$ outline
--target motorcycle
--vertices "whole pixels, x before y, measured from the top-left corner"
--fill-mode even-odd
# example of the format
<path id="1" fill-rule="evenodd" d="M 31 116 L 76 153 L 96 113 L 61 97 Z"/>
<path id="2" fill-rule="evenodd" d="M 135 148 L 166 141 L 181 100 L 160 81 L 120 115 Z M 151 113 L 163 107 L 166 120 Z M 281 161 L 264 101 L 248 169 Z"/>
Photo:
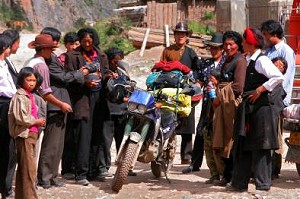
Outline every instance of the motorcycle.
<path id="1" fill-rule="evenodd" d="M 151 163 L 151 170 L 153 175 L 158 178 L 164 174 L 168 181 L 167 173 L 172 164 L 172 162 L 175 156 L 176 148 L 176 140 L 175 129 L 178 125 L 177 120 L 177 116 L 175 112 L 167 109 L 161 108 L 161 104 L 155 102 L 159 97 L 159 95 L 155 95 L 148 91 L 140 89 L 135 89 L 131 94 L 128 100 L 128 106 L 127 106 L 129 118 L 125 127 L 123 140 L 122 141 L 119 152 L 117 155 L 115 163 L 118 166 L 114 176 L 112 184 L 112 190 L 118 193 L 127 179 L 128 171 L 133 168 L 137 160 L 138 161 L 144 163 Z"/>

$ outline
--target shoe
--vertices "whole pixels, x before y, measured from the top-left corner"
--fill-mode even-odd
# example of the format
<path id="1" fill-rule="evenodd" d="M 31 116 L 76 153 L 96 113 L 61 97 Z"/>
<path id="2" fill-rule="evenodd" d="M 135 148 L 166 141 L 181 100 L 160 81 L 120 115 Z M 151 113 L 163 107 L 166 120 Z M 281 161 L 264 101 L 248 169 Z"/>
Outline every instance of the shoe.
<path id="1" fill-rule="evenodd" d="M 75 183 L 79 185 L 88 186 L 89 185 L 89 181 L 86 179 L 82 179 L 80 180 L 76 180 Z"/>
<path id="2" fill-rule="evenodd" d="M 181 160 L 181 164 L 191 164 L 191 160 L 186 159 L 182 159 L 184 160 Z"/>
<path id="3" fill-rule="evenodd" d="M 103 172 L 99 172 L 101 173 L 97 176 L 104 177 L 113 177 L 113 174 L 109 173 L 111 172 L 105 171 Z"/>
<path id="4" fill-rule="evenodd" d="M 269 192 L 269 190 L 254 190 L 256 191 L 252 193 L 252 196 L 254 196 L 254 198 L 264 199 L 268 197 L 267 196 Z"/>
<path id="5" fill-rule="evenodd" d="M 137 176 L 137 173 L 133 172 L 133 170 L 129 170 L 128 175 L 129 176 Z"/>
<path id="6" fill-rule="evenodd" d="M 217 183 L 213 185 L 215 185 L 224 187 L 228 184 L 226 183 L 230 183 L 224 178 L 222 178 L 219 182 L 215 182 Z"/>
<path id="7" fill-rule="evenodd" d="M 2 192 L 1 197 L 2 199 L 11 198 L 15 198 L 15 192 L 12 190 L 10 191 L 9 192 L 5 194 L 6 193 L 3 194 Z"/>
<path id="8" fill-rule="evenodd" d="M 246 189 L 242 189 L 232 186 L 232 184 L 231 183 L 227 183 L 226 185 L 226 189 L 225 187 L 226 191 L 235 192 L 245 192 L 248 190 Z"/>
<path id="9" fill-rule="evenodd" d="M 75 174 L 71 173 L 66 173 L 62 175 L 63 178 L 67 180 L 74 180 L 75 178 Z"/>
<path id="10" fill-rule="evenodd" d="M 45 189 L 49 189 L 51 186 L 51 184 L 49 183 L 42 183 L 40 182 L 36 185 Z"/>
<path id="11" fill-rule="evenodd" d="M 62 187 L 66 185 L 62 182 L 55 179 L 51 179 L 53 180 L 50 180 L 50 184 L 55 187 Z"/>
<path id="12" fill-rule="evenodd" d="M 220 179 L 219 176 L 212 176 L 211 178 L 205 181 L 205 184 L 213 184 L 220 183 Z"/>

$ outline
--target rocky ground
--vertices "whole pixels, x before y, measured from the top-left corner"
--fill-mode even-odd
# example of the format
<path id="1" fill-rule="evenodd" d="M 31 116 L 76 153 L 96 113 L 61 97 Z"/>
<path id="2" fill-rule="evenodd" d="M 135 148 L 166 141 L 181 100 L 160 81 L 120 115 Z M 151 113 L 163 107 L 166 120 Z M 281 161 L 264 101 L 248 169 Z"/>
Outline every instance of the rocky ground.
<path id="1" fill-rule="evenodd" d="M 133 198 L 131 199 L 140 198 L 148 199 L 157 198 L 167 198 L 198 199 L 202 198 L 211 199 L 216 198 L 220 199 L 227 198 L 253 198 L 251 194 L 255 189 L 253 184 L 250 184 L 248 192 L 238 193 L 226 192 L 224 187 L 214 186 L 208 185 L 203 182 L 209 178 L 209 172 L 204 159 L 201 171 L 190 174 L 182 174 L 180 171 L 188 165 L 180 165 L 178 145 L 174 165 L 169 174 L 171 184 L 164 178 L 157 179 L 152 175 L 149 164 L 137 163 L 134 170 L 138 175 L 134 177 L 128 177 L 127 182 L 118 194 L 111 192 L 111 185 L 112 179 L 108 179 L 103 182 L 93 182 L 88 186 L 75 185 L 74 181 L 68 181 L 61 179 L 66 183 L 65 187 L 45 189 L 39 188 L 38 193 L 39 198 L 44 199 L 96 199 L 113 198 L 122 199 Z M 283 162 L 283 168 L 280 178 L 273 181 L 273 186 L 267 198 L 272 198 L 281 199 L 285 198 L 292 199 L 300 198 L 300 179 L 295 168 L 295 164 Z M 157 47 L 145 51 L 144 57 L 139 57 L 139 51 L 136 51 L 126 56 L 125 60 L 131 64 L 130 70 L 131 78 L 137 80 L 139 86 L 144 88 L 145 77 L 149 73 L 149 69 L 154 62 L 158 60 L 162 51 L 163 47 Z M 29 58 L 34 54 L 34 50 L 29 49 L 25 46 L 34 39 L 35 34 L 21 34 L 21 47 L 16 55 L 11 56 L 18 68 L 22 67 L 24 61 Z M 114 173 L 116 168 L 115 166 L 112 166 L 110 172 Z M 112 152 L 113 157 L 115 157 L 115 148 L 113 145 Z M 61 47 L 57 52 L 58 54 L 65 50 Z M 178 136 L 179 143 L 181 138 Z M 287 132 L 284 136 L 288 136 Z"/>

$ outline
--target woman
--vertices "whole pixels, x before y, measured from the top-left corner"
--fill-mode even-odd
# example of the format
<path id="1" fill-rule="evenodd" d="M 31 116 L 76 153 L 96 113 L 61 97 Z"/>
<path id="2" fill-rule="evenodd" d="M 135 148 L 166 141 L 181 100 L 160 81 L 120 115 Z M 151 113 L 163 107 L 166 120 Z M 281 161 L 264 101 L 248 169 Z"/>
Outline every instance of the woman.
<path id="1" fill-rule="evenodd" d="M 221 68 L 220 82 L 217 86 L 216 92 L 218 97 L 213 100 L 214 111 L 213 128 L 214 132 L 213 139 L 213 147 L 216 157 L 216 162 L 224 162 L 224 172 L 222 180 L 220 182 L 220 186 L 224 186 L 229 182 L 231 178 L 232 164 L 232 157 L 230 152 L 232 147 L 233 141 L 233 125 L 235 116 L 236 108 L 236 102 L 238 98 L 242 93 L 245 79 L 246 69 L 246 62 L 245 58 L 242 54 L 242 36 L 238 33 L 234 31 L 226 31 L 223 36 L 223 45 L 226 56 L 225 62 Z M 222 174 L 222 167 L 218 169 Z"/>
<path id="2" fill-rule="evenodd" d="M 235 130 L 234 159 L 235 161 L 232 179 L 231 183 L 227 185 L 227 189 L 240 191 L 247 190 L 249 181 L 252 174 L 254 175 L 255 186 L 257 191 L 261 190 L 268 191 L 271 186 L 271 174 L 272 170 L 271 151 L 278 148 L 277 129 L 279 113 L 278 108 L 284 105 L 282 101 L 284 96 L 274 95 L 274 92 L 280 92 L 280 89 L 274 89 L 283 87 L 276 87 L 281 84 L 284 78 L 282 74 L 269 58 L 263 55 L 261 50 L 264 45 L 263 35 L 258 29 L 246 28 L 243 35 L 243 47 L 249 54 L 247 57 L 247 63 L 248 63 L 244 90 L 243 101 L 240 105 L 237 112 L 239 120 L 236 121 Z M 278 96 L 282 98 L 278 101 Z M 275 102 L 281 102 L 281 104 Z"/>
<path id="3" fill-rule="evenodd" d="M 75 137 L 74 140 L 77 147 L 76 151 L 75 170 L 75 179 L 77 183 L 85 186 L 89 184 L 87 177 L 88 171 L 90 170 L 89 166 L 90 158 L 90 151 L 92 155 L 94 149 L 90 150 L 91 144 L 91 139 L 99 143 L 99 138 L 92 139 L 93 127 L 92 129 L 94 114 L 98 114 L 94 112 L 96 101 L 98 100 L 101 87 L 101 80 L 104 76 L 108 68 L 107 56 L 98 49 L 99 39 L 96 31 L 91 28 L 82 28 L 77 33 L 80 42 L 80 46 L 74 50 L 66 53 L 65 67 L 67 71 L 74 71 L 78 70 L 83 66 L 91 72 L 85 77 L 85 86 L 81 86 L 77 84 L 70 84 L 68 89 L 71 97 L 72 104 L 74 108 L 70 129 L 74 132 Z M 72 164 L 65 170 L 71 170 Z M 72 160 L 72 156 L 70 153 L 70 160 Z"/>
<path id="4" fill-rule="evenodd" d="M 175 40 L 175 44 L 165 48 L 161 56 L 161 61 L 179 61 L 190 68 L 196 68 L 199 59 L 197 55 L 192 48 L 187 46 L 188 42 L 188 38 L 192 33 L 192 31 L 188 30 L 188 25 L 184 22 L 179 22 L 175 27 L 174 31 L 173 29 Z M 181 128 L 179 133 L 176 134 L 181 134 L 182 138 L 181 147 L 181 164 L 190 164 L 192 155 L 192 135 L 195 131 L 195 109 L 193 108 L 187 120 L 187 124 Z"/>

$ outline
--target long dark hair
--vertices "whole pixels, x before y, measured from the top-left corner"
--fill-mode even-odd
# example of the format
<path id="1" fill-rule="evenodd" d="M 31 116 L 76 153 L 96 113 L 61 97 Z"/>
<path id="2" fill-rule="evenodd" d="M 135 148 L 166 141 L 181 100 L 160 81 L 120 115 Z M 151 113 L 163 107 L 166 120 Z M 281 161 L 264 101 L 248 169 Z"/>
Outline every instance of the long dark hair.
<path id="1" fill-rule="evenodd" d="M 93 40 L 93 46 L 97 48 L 99 48 L 100 42 L 100 40 L 98 34 L 96 30 L 92 28 L 84 28 L 80 29 L 77 33 L 77 34 L 79 38 L 80 43 L 86 35 L 89 35 Z"/>
<path id="2" fill-rule="evenodd" d="M 34 90 L 38 90 L 41 85 L 43 81 L 43 77 L 41 76 L 39 72 L 35 71 L 33 68 L 29 67 L 25 67 L 21 69 L 18 76 L 17 83 L 18 87 L 23 87 L 24 82 L 26 78 L 27 77 L 33 75 L 36 77 L 36 86 Z"/>

